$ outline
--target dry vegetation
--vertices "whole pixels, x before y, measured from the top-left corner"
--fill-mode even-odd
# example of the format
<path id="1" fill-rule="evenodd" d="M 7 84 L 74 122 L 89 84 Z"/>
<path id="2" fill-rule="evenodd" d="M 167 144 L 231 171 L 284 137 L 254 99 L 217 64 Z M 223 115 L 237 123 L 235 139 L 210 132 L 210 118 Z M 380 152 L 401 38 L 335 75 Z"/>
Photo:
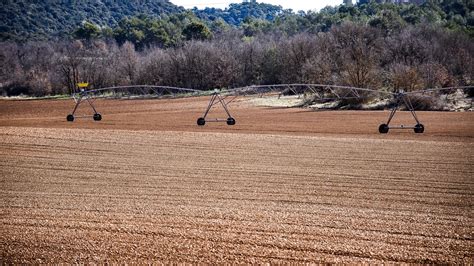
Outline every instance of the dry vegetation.
<path id="1" fill-rule="evenodd" d="M 263 84 L 306 83 L 345 85 L 375 89 L 412 91 L 427 88 L 471 85 L 474 72 L 473 58 L 474 46 L 470 38 L 462 34 L 427 26 L 407 27 L 388 35 L 379 29 L 354 23 L 345 23 L 326 32 L 317 34 L 303 33 L 284 37 L 279 34 L 245 37 L 238 32 L 231 31 L 209 41 L 188 41 L 176 47 L 165 49 L 153 46 L 137 51 L 132 43 L 127 42 L 120 46 L 111 41 L 95 40 L 91 41 L 31 42 L 23 44 L 0 42 L 0 63 L 4 66 L 0 71 L 0 95 L 12 96 L 22 94 L 35 96 L 65 94 L 75 91 L 77 82 L 88 81 L 93 88 L 102 88 L 111 86 L 141 84 L 174 86 L 205 90 Z"/>
<path id="2" fill-rule="evenodd" d="M 2 185 L 0 212 L 1 263 L 116 262 L 248 262 L 368 262 L 471 263 L 474 253 L 472 247 L 474 225 L 472 217 L 474 157 L 473 150 L 474 125 L 472 113 L 420 113 L 427 128 L 426 134 L 418 135 L 405 131 L 397 131 L 381 136 L 376 133 L 377 123 L 384 119 L 388 112 L 307 112 L 299 110 L 249 107 L 247 101 L 238 101 L 233 108 L 238 123 L 231 128 L 217 123 L 199 128 L 193 123 L 206 103 L 204 99 L 179 99 L 175 100 L 116 101 L 99 101 L 98 105 L 104 116 L 104 121 L 79 120 L 68 124 L 63 117 L 73 104 L 63 101 L 0 101 L 0 181 Z M 408 116 L 402 112 L 398 122 L 407 120 Z M 188 104 L 188 111 L 182 111 L 183 104 Z M 149 111 L 145 118 L 143 110 Z"/>

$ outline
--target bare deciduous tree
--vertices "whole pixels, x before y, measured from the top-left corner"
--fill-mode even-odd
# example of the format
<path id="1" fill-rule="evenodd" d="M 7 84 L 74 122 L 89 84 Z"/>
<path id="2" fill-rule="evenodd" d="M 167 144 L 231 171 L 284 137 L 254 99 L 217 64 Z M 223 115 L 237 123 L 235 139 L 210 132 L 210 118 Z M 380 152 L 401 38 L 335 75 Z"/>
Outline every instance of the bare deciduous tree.
<path id="1" fill-rule="evenodd" d="M 84 46 L 82 42 L 77 40 L 71 43 L 65 42 L 61 44 L 59 48 L 61 53 L 57 63 L 61 69 L 63 80 L 64 85 L 69 89 L 69 93 L 75 92 L 77 83 L 84 81 L 80 74 L 80 68 L 83 63 L 86 53 Z"/>
<path id="2" fill-rule="evenodd" d="M 338 60 L 337 62 L 340 73 L 341 83 L 352 86 L 357 87 L 378 88 L 381 84 L 379 72 L 379 67 L 383 43 L 381 39 L 381 33 L 376 29 L 351 23 L 346 23 L 338 27 L 333 28 L 331 32 L 333 34 L 334 42 L 335 55 Z"/>
<path id="3" fill-rule="evenodd" d="M 324 84 L 332 84 L 336 83 L 334 79 L 334 73 L 338 73 L 338 67 L 336 63 L 336 59 L 334 55 L 334 48 L 333 43 L 331 39 L 330 34 L 319 34 L 317 41 L 316 48 L 313 55 L 309 58 L 303 66 L 302 70 L 303 74 L 303 82 L 307 83 Z"/>
<path id="4" fill-rule="evenodd" d="M 133 44 L 127 41 L 120 47 L 119 52 L 119 71 L 121 78 L 121 85 L 129 85 L 134 83 L 138 68 L 138 62 L 139 58 L 137 53 Z"/>
<path id="5" fill-rule="evenodd" d="M 305 83 L 335 84 L 378 89 L 395 89 L 414 90 L 429 87 L 441 87 L 472 84 L 474 75 L 474 45 L 471 39 L 461 33 L 445 31 L 432 26 L 420 25 L 405 28 L 387 35 L 375 28 L 365 25 L 353 23 L 344 23 L 325 33 L 314 34 L 306 33 L 288 37 L 278 33 L 245 37 L 240 29 L 228 29 L 210 41 L 187 41 L 182 46 L 165 49 L 149 47 L 137 53 L 132 43 L 126 43 L 119 47 L 115 42 L 101 40 L 50 42 L 31 42 L 23 44 L 0 42 L 0 93 L 4 95 L 26 94 L 35 95 L 70 93 L 75 91 L 77 82 L 88 81 L 93 88 L 133 84 L 149 84 L 185 87 L 204 90 L 216 88 L 244 86 L 256 84 Z"/>
<path id="6" fill-rule="evenodd" d="M 280 48 L 280 55 L 282 62 L 282 71 L 280 79 L 283 83 L 299 83 L 304 81 L 303 67 L 309 58 L 310 58 L 315 54 L 317 47 L 316 43 L 316 39 L 307 34 L 299 34 L 288 40 L 283 42 Z"/>

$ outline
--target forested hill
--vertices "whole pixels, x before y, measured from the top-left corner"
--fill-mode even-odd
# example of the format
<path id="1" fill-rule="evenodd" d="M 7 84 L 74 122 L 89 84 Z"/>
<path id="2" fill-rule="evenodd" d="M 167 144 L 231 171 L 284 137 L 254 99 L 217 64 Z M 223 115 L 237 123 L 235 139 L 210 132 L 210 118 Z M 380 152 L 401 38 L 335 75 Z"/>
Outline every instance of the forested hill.
<path id="1" fill-rule="evenodd" d="M 205 90 L 217 88 L 229 88 L 253 85 L 303 83 L 334 84 L 394 91 L 402 90 L 411 91 L 423 88 L 433 88 L 474 84 L 474 4 L 473 0 L 428 0 L 422 5 L 369 2 L 350 6 L 326 7 L 319 11 L 297 12 L 259 3 L 234 4 L 225 9 L 184 10 L 164 0 L 60 0 L 52 2 L 2 0 L 0 53 L 0 95 L 41 95 L 71 93 L 76 87 L 77 82 L 86 81 L 98 88 L 120 85 L 143 84 L 184 87 Z"/>
<path id="2" fill-rule="evenodd" d="M 165 14 L 177 13 L 185 10 L 173 4 L 166 0 L 0 0 L 0 40 L 11 39 L 15 40 L 38 39 L 44 39 L 57 36 L 59 37 L 71 34 L 82 22 L 86 20 L 101 26 L 113 27 L 123 18 L 144 14 L 154 17 L 159 17 Z"/>
<path id="3" fill-rule="evenodd" d="M 117 33 L 117 27 L 120 23 L 125 24 L 153 24 L 155 20 L 162 20 L 158 24 L 165 28 L 187 26 L 183 25 L 166 26 L 167 23 L 176 24 L 174 20 L 181 20 L 186 17 L 184 24 L 197 21 L 208 26 L 213 33 L 220 32 L 224 28 L 232 27 L 244 30 L 249 35 L 279 31 L 290 35 L 301 32 L 326 32 L 334 25 L 339 25 L 346 21 L 356 22 L 381 28 L 388 31 L 400 28 L 408 24 L 414 25 L 422 23 L 426 23 L 466 33 L 472 37 L 474 36 L 474 0 L 427 0 L 423 5 L 401 5 L 384 3 L 380 4 L 374 1 L 364 4 L 360 3 L 354 6 L 347 7 L 343 5 L 336 7 L 327 7 L 318 12 L 309 11 L 296 13 L 278 6 L 262 3 L 244 3 L 232 4 L 225 9 L 207 8 L 200 10 L 196 8 L 188 11 L 171 3 L 167 0 L 0 0 L 0 41 L 9 40 L 17 41 L 51 39 L 64 39 L 64 37 L 73 37 L 73 33 L 87 21 L 89 26 L 95 27 L 94 31 L 101 31 L 101 35 L 110 36 Z M 138 17 L 149 19 L 145 22 L 138 20 L 127 20 Z M 127 34 L 135 36 L 137 32 L 127 32 Z"/>

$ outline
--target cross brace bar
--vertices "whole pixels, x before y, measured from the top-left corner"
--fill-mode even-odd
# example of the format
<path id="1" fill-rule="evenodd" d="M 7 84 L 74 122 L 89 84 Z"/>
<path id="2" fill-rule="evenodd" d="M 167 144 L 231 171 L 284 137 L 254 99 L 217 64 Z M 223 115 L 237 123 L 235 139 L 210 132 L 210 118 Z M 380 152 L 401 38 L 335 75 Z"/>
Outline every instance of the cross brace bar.
<path id="1" fill-rule="evenodd" d="M 424 128 L 423 124 L 421 124 L 416 114 L 415 110 L 411 101 L 409 97 L 404 93 L 399 93 L 399 94 L 395 96 L 395 104 L 390 113 L 389 116 L 388 120 L 386 124 L 381 124 L 379 127 L 379 132 L 383 134 L 388 133 L 389 129 L 413 129 L 415 133 L 422 133 L 424 132 Z M 390 123 L 398 110 L 399 110 L 400 106 L 402 103 L 405 105 L 410 112 L 415 121 L 416 121 L 416 125 L 412 126 L 406 126 L 402 125 L 398 126 L 390 126 Z"/>

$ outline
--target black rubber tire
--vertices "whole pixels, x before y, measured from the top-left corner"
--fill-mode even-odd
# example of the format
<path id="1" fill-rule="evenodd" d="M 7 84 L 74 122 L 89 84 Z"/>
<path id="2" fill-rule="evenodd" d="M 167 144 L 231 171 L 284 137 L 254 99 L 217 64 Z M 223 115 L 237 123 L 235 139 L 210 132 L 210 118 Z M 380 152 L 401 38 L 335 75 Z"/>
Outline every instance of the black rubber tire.
<path id="1" fill-rule="evenodd" d="M 201 117 L 197 119 L 197 125 L 200 126 L 204 126 L 206 121 L 205 120 L 203 117 Z"/>
<path id="2" fill-rule="evenodd" d="M 234 118 L 230 117 L 227 119 L 227 125 L 235 125 L 236 122 Z"/>
<path id="3" fill-rule="evenodd" d="M 66 118 L 68 122 L 73 122 L 74 120 L 74 116 L 72 114 L 68 114 Z"/>
<path id="4" fill-rule="evenodd" d="M 102 117 L 100 113 L 97 113 L 93 115 L 93 119 L 96 121 L 101 121 L 102 119 Z"/>
<path id="5" fill-rule="evenodd" d="M 416 126 L 415 124 L 414 131 L 416 133 L 423 133 L 424 131 L 424 125 L 422 124 L 417 124 Z"/>
<path id="6" fill-rule="evenodd" d="M 389 129 L 388 125 L 386 124 L 381 124 L 379 127 L 379 133 L 384 134 L 388 133 Z"/>

